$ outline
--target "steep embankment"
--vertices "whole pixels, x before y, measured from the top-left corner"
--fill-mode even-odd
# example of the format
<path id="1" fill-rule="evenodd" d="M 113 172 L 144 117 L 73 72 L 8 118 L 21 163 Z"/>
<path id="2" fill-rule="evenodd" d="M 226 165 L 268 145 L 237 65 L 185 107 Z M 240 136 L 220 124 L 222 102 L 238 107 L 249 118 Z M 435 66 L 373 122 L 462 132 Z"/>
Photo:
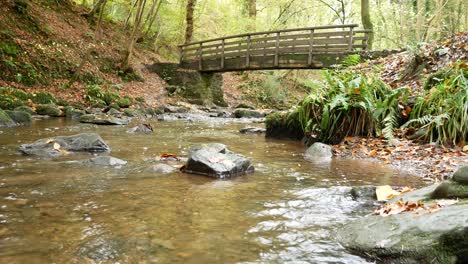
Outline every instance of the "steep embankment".
<path id="1" fill-rule="evenodd" d="M 122 26 L 106 22 L 102 23 L 101 30 L 96 30 L 94 19 L 86 19 L 83 15 L 88 11 L 67 1 L 41 1 L 5 0 L 0 7 L 0 72 L 0 86 L 8 86 L 22 89 L 29 92 L 46 91 L 51 93 L 59 99 L 67 101 L 82 101 L 87 86 L 100 85 L 102 89 L 117 93 L 122 96 L 141 97 L 150 105 L 158 105 L 163 104 L 165 99 L 162 81 L 158 76 L 149 72 L 144 66 L 163 59 L 151 51 L 144 49 L 141 45 L 137 45 L 132 62 L 133 71 L 123 72 L 120 65 L 127 41 L 127 34 L 122 30 Z"/>

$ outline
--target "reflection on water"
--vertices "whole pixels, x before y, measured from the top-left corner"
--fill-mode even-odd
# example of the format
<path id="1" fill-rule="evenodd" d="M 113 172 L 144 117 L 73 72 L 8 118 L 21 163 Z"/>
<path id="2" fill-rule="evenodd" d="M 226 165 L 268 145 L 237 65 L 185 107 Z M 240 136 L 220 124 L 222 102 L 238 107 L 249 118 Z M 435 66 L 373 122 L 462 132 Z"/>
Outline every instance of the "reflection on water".
<path id="1" fill-rule="evenodd" d="M 73 123 L 60 118 L 34 122 L 32 127 L 0 130 L 0 263 L 93 263 L 97 262 L 144 263 L 287 263 L 365 263 L 364 259 L 348 254 L 333 240 L 333 232 L 339 225 L 351 219 L 368 213 L 368 209 L 350 198 L 348 186 L 373 184 L 416 185 L 418 180 L 372 163 L 348 160 L 334 160 L 329 163 L 316 163 L 305 161 L 302 156 L 305 148 L 298 142 L 265 139 L 262 135 L 241 135 L 236 131 L 246 125 L 214 119 L 190 123 L 182 121 L 152 122 L 156 132 L 150 135 L 131 135 L 124 133 L 128 127 L 103 127 Z M 254 174 L 225 181 L 180 173 L 163 175 L 144 170 L 154 164 L 154 158 L 163 153 L 186 154 L 191 145 L 208 142 L 221 142 L 234 151 L 250 157 L 257 169 Z M 64 162 L 91 157 L 86 154 L 72 155 L 55 160 L 21 156 L 15 152 L 20 144 L 51 136 L 76 134 L 83 132 L 97 132 L 112 146 L 112 155 L 130 162 L 122 169 L 90 167 Z"/>

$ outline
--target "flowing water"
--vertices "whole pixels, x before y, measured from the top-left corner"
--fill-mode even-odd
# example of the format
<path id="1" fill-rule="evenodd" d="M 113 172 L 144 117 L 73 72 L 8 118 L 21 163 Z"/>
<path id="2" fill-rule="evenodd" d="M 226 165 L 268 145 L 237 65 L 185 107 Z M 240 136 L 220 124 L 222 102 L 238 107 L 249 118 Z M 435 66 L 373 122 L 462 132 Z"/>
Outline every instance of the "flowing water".
<path id="1" fill-rule="evenodd" d="M 265 139 L 263 135 L 242 135 L 237 132 L 247 124 L 223 119 L 206 119 L 194 122 L 178 121 L 151 122 L 156 132 L 149 135 L 130 135 L 125 132 L 129 127 L 109 127 L 81 124 L 63 119 L 49 119 L 34 122 L 32 126 L 0 130 L 0 263 L 267 263 L 367 263 L 364 259 L 347 253 L 334 239 L 334 231 L 345 222 L 368 213 L 370 208 L 359 201 L 354 201 L 349 194 L 349 186 L 389 184 L 399 186 L 418 185 L 419 180 L 373 163 L 353 160 L 333 160 L 328 163 L 312 163 L 304 160 L 302 154 L 306 149 L 300 142 Z M 220 180 L 177 172 L 166 175 L 146 171 L 161 153 L 173 153 L 184 156 L 195 143 L 223 142 L 232 150 L 249 157 L 257 169 L 255 173 L 230 180 Z M 51 136 L 76 134 L 84 132 L 97 132 L 112 148 L 111 155 L 128 161 L 128 165 L 118 168 L 100 168 L 68 163 L 64 161 L 90 158 L 87 154 L 71 155 L 58 159 L 43 159 L 19 155 L 16 151 L 20 144 Z"/>

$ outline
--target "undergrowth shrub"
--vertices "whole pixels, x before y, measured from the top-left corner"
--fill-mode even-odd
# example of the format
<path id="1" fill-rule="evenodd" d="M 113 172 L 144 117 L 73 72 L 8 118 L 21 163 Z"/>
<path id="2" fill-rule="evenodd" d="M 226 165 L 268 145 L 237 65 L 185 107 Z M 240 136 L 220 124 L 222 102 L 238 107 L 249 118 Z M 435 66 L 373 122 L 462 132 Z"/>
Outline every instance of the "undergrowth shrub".
<path id="1" fill-rule="evenodd" d="M 411 120 L 406 123 L 403 127 L 413 127 L 424 130 L 423 140 L 443 144 L 465 144 L 468 140 L 468 83 L 467 79 L 468 73 L 468 69 L 461 64 L 454 68 L 447 70 L 443 70 L 438 74 L 431 75 L 438 77 L 437 80 L 428 78 L 425 86 L 426 90 L 418 97 L 410 115 Z"/>
<path id="2" fill-rule="evenodd" d="M 297 111 L 299 121 L 305 134 L 311 136 L 315 137 L 322 142 L 331 143 L 337 143 L 347 136 L 384 136 L 388 139 L 393 138 L 393 133 L 398 124 L 399 113 L 398 108 L 399 101 L 406 101 L 409 91 L 407 88 L 393 89 L 387 85 L 376 76 L 344 72 L 338 73 L 337 72 L 325 71 L 325 82 L 321 85 L 311 87 L 311 93 L 301 102 Z"/>

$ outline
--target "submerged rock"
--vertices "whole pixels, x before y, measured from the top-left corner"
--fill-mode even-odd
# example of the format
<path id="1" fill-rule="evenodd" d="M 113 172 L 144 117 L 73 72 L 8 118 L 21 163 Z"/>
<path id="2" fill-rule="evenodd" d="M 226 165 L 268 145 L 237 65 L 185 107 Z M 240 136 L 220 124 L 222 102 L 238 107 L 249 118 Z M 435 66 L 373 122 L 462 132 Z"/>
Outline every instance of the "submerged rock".
<path id="1" fill-rule="evenodd" d="M 246 127 L 239 130 L 239 132 L 243 134 L 259 134 L 267 132 L 265 131 L 267 130 L 263 128 L 253 127 Z"/>
<path id="2" fill-rule="evenodd" d="M 147 171 L 152 172 L 154 172 L 162 174 L 168 174 L 173 172 L 177 170 L 177 169 L 169 165 L 160 163 L 162 164 L 157 164 L 150 167 Z"/>
<path id="3" fill-rule="evenodd" d="M 112 116 L 101 114 L 103 115 L 85 114 L 87 115 L 82 115 L 80 118 L 80 122 L 83 123 L 90 123 L 100 125 L 126 125 L 131 121 L 127 118 L 120 118 Z"/>
<path id="4" fill-rule="evenodd" d="M 119 159 L 114 157 L 108 156 L 98 156 L 93 158 L 82 161 L 83 163 L 91 165 L 100 166 L 119 166 L 126 165 L 127 163 L 127 161 Z"/>
<path id="5" fill-rule="evenodd" d="M 0 128 L 3 127 L 13 127 L 17 125 L 16 123 L 4 110 L 0 109 Z"/>
<path id="6" fill-rule="evenodd" d="M 262 118 L 266 116 L 266 114 L 262 112 L 255 110 L 243 108 L 239 108 L 234 111 L 234 116 L 237 118 Z"/>
<path id="7" fill-rule="evenodd" d="M 183 170 L 184 172 L 208 176 L 222 179 L 244 174 L 253 172 L 254 168 L 249 160 L 243 156 L 229 151 L 225 145 L 216 143 L 194 147 L 189 152 L 189 158 Z"/>
<path id="8" fill-rule="evenodd" d="M 24 144 L 20 146 L 19 151 L 24 154 L 29 155 L 33 155 L 45 157 L 55 157 L 63 155 L 69 152 L 109 152 L 110 148 L 103 140 L 98 134 L 90 133 L 85 133 L 69 136 L 62 136 L 40 139 L 33 143 L 29 144 Z"/>
<path id="9" fill-rule="evenodd" d="M 317 142 L 313 144 L 312 144 L 307 150 L 305 154 L 305 158 L 310 160 L 319 159 L 327 159 L 332 157 L 333 156 L 332 149 L 330 146 L 322 143 Z"/>
<path id="10" fill-rule="evenodd" d="M 141 133 L 148 134 L 153 132 L 153 129 L 151 125 L 149 124 L 141 124 L 139 125 L 128 130 L 127 129 L 127 133 L 133 134 L 136 133 Z"/>

